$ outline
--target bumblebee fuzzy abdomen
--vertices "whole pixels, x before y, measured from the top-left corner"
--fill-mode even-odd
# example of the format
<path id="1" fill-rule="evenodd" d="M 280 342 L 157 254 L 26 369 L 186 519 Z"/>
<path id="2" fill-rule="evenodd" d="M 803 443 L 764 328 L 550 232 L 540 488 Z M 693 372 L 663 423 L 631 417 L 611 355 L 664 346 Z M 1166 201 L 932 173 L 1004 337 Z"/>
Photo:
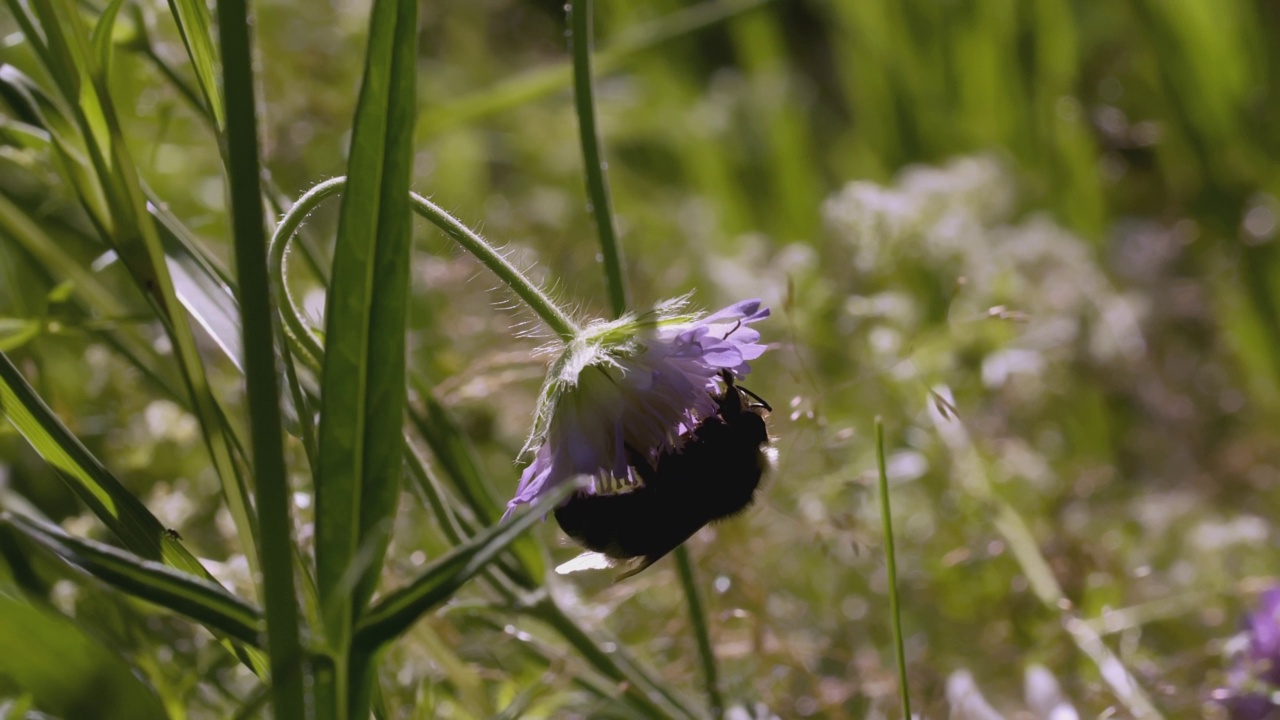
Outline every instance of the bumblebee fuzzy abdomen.
<path id="1" fill-rule="evenodd" d="M 641 487 L 629 492 L 611 495 L 575 495 L 554 511 L 557 522 L 568 536 L 586 549 L 617 559 L 640 557 L 660 557 L 686 540 L 704 524 L 674 497 L 663 497 L 668 494 L 652 487 Z"/>
<path id="2" fill-rule="evenodd" d="M 680 451 L 662 456 L 655 474 L 673 487 L 679 487 L 682 500 L 701 520 L 702 525 L 737 515 L 751 505 L 769 463 L 762 450 L 767 434 L 763 418 L 754 413 L 745 412 L 729 418 L 717 418 L 700 426 L 697 437 Z"/>

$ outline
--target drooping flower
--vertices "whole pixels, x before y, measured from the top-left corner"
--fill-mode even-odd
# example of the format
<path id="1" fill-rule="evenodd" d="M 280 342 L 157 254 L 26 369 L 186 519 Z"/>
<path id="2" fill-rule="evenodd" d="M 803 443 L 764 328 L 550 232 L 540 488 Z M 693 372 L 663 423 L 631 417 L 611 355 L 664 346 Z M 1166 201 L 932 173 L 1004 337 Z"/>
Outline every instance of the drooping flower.
<path id="1" fill-rule="evenodd" d="M 632 482 L 628 449 L 651 459 L 680 443 L 682 437 L 717 409 L 711 393 L 716 391 L 722 369 L 741 377 L 750 372 L 750 363 L 766 352 L 758 331 L 747 326 L 770 315 L 759 300 L 744 300 L 705 317 L 684 313 L 684 299 L 670 301 L 642 315 L 629 315 L 614 321 L 593 323 L 561 348 L 543 386 L 533 430 L 523 452 L 533 451 L 533 460 L 523 473 L 507 512 L 578 476 L 591 477 L 594 490 L 609 490 Z"/>

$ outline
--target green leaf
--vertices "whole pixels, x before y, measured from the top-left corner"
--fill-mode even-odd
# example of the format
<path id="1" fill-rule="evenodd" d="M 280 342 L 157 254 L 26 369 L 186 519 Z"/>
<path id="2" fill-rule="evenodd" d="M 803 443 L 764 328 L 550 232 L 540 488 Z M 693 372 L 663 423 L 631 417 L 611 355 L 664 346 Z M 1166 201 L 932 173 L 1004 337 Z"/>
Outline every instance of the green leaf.
<path id="1" fill-rule="evenodd" d="M 109 75 L 113 48 L 114 48 L 113 35 L 114 26 L 120 10 L 125 0 L 111 0 L 99 17 L 92 34 L 92 42 L 98 65 L 102 70 L 104 76 Z"/>
<path id="2" fill-rule="evenodd" d="M 441 404 L 416 377 L 414 386 L 426 407 L 425 413 L 412 409 L 410 417 L 420 435 L 426 442 L 441 469 L 470 508 L 481 525 L 489 525 L 501 516 L 494 494 L 479 466 L 474 448 L 446 407 Z M 538 544 L 532 537 L 523 536 L 514 543 L 512 551 L 522 567 L 525 582 L 531 584 L 539 582 L 546 574 L 546 562 Z M 409 456 L 408 460 L 411 464 L 417 459 Z"/>
<path id="3" fill-rule="evenodd" d="M 110 244 L 163 323 L 172 345 L 214 466 L 223 485 L 224 495 L 245 551 L 255 548 L 256 521 L 252 516 L 246 483 L 233 459 L 234 440 L 229 436 L 220 407 L 212 395 L 191 328 L 180 309 L 158 231 L 146 208 L 146 197 L 129 153 L 107 89 L 107 80 L 91 51 L 80 12 L 69 0 L 37 3 L 36 10 L 49 50 L 48 68 L 70 109 L 88 154 L 94 174 L 92 182 L 78 181 L 74 187 L 103 238 Z M 55 142 L 55 146 L 66 155 L 64 165 L 73 166 L 78 160 L 70 155 L 65 142 Z M 253 571 L 257 571 L 256 553 L 247 552 Z"/>
<path id="4" fill-rule="evenodd" d="M 160 700 L 138 677 L 121 657 L 82 631 L 70 619 L 27 603 L 0 590 L 0 646 L 7 650 L 0 654 L 0 696 L 9 697 L 26 694 L 33 708 L 56 717 L 99 718 L 103 720 L 162 720 L 168 717 Z"/>
<path id="5" fill-rule="evenodd" d="M 215 51 L 207 4 L 198 0 L 169 0 L 171 15 L 175 19 L 200 87 L 206 108 L 212 115 L 217 130 L 221 132 L 225 124 L 224 105 L 216 72 L 218 61 Z"/>
<path id="6" fill-rule="evenodd" d="M 94 513 L 132 552 L 148 560 L 163 560 L 174 567 L 207 576 L 203 566 L 180 544 L 167 536 L 163 524 L 100 463 L 59 420 L 21 375 L 6 354 L 0 353 L 0 412 L 7 417 L 30 444 L 59 474 Z"/>
<path id="7" fill-rule="evenodd" d="M 231 325 L 240 325 L 245 355 L 244 366 L 251 433 L 260 544 L 254 549 L 263 572 L 260 582 L 266 614 L 267 641 L 271 664 L 273 715 L 280 718 L 300 718 L 306 715 L 305 689 L 306 661 L 301 645 L 293 562 L 296 549 L 291 533 L 293 526 L 289 511 L 291 495 L 284 457 L 280 390 L 277 382 L 273 316 L 275 311 L 268 282 L 266 229 L 261 180 L 263 170 L 259 157 L 250 14 L 245 0 L 223 0 L 217 5 L 225 82 L 245 95 L 226 109 L 225 143 L 236 265 L 244 313 L 231 315 Z"/>
<path id="8" fill-rule="evenodd" d="M 257 608 L 234 596 L 213 580 L 205 579 L 97 542 L 68 535 L 54 525 L 13 513 L 0 513 L 0 524 L 8 525 L 69 563 L 129 594 L 167 608 L 192 619 L 211 629 L 252 646 L 257 646 L 261 643 L 262 617 Z"/>
<path id="9" fill-rule="evenodd" d="M 321 381 L 322 391 L 316 493 L 316 536 L 317 580 L 332 647 L 345 647 L 356 610 L 370 596 L 379 573 L 398 494 L 403 458 L 402 424 L 405 402 L 405 331 L 411 222 L 409 191 L 413 154 L 411 144 L 415 113 L 416 3 L 412 0 L 374 0 L 365 70 L 354 124 L 347 185 L 340 214 L 331 281 L 326 303 L 326 348 Z"/>
<path id="10" fill-rule="evenodd" d="M 188 228 L 167 210 L 153 191 L 144 187 L 148 200 L 148 210 L 156 221 L 166 261 L 178 299 L 190 315 L 208 334 L 237 369 L 243 370 L 240 310 L 233 291 L 234 285 L 223 270 L 216 265 Z"/>
<path id="11" fill-rule="evenodd" d="M 146 560 L 161 560 L 169 566 L 212 581 L 212 576 L 176 537 L 172 537 L 158 519 L 107 470 L 61 422 L 35 392 L 4 353 L 0 353 L 0 413 L 6 416 L 34 449 L 49 463 L 106 526 L 130 551 Z M 237 653 L 260 676 L 265 675 L 265 658 L 256 651 L 246 649 Z"/>
<path id="12" fill-rule="evenodd" d="M 494 560 L 518 538 L 576 489 L 572 483 L 565 483 L 514 519 L 494 525 L 431 564 L 421 575 L 407 586 L 390 594 L 372 607 L 360 620 L 357 630 L 357 645 L 364 648 L 376 648 L 405 632 L 425 613 L 452 597 L 461 587 Z"/>
<path id="13" fill-rule="evenodd" d="M 8 352 L 23 346 L 33 338 L 39 336 L 41 329 L 41 324 L 39 320 L 24 318 L 0 318 L 0 352 Z"/>

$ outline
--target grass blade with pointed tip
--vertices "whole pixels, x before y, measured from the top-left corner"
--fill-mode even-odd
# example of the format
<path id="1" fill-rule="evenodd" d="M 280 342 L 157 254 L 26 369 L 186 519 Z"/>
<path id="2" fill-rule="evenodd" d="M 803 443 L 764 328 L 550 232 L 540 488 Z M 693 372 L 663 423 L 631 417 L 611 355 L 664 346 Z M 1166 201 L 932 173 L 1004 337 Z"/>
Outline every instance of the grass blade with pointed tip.
<path id="1" fill-rule="evenodd" d="M 171 14 L 176 23 L 198 81 L 206 111 L 211 113 L 216 128 L 220 133 L 225 124 L 225 115 L 217 73 L 218 59 L 215 51 L 207 5 L 197 0 L 169 0 Z"/>
<path id="2" fill-rule="evenodd" d="M 493 561 L 513 542 L 536 523 L 542 520 L 550 510 L 575 490 L 573 483 L 565 483 L 517 518 L 494 525 L 437 560 L 409 585 L 388 595 L 366 612 L 357 629 L 357 646 L 373 650 L 406 631 L 422 615 L 449 598 L 461 587 Z"/>
<path id="3" fill-rule="evenodd" d="M 0 524 L 5 524 L 75 566 L 131 595 L 156 604 L 188 617 L 209 628 L 252 646 L 258 646 L 261 641 L 262 616 L 255 607 L 229 593 L 217 583 L 97 542 L 68 535 L 53 525 L 13 513 L 0 513 Z"/>

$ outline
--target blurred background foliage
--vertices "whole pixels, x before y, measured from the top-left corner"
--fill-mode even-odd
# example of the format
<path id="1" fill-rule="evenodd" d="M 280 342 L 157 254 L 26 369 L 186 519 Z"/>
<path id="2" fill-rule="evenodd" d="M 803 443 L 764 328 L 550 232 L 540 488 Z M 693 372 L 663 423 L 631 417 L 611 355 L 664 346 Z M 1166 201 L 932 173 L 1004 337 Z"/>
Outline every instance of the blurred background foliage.
<path id="1" fill-rule="evenodd" d="M 1023 673 L 1047 670 L 1081 714 L 1199 716 L 1224 670 L 1223 647 L 1251 595 L 1274 578 L 1280 462 L 1280 199 L 1278 4 L 1232 0 L 957 2 L 660 0 L 597 7 L 598 107 L 634 303 L 642 306 L 690 291 L 704 309 L 759 295 L 775 310 L 762 330 L 772 346 L 747 383 L 771 402 L 780 463 L 757 510 L 691 540 L 727 699 L 785 717 L 896 717 L 896 687 L 874 484 L 873 417 L 886 423 L 911 694 L 928 718 L 948 713 L 948 675 L 975 684 L 1002 713 L 1028 712 Z M 584 193 L 560 3 L 535 0 L 447 0 L 422 5 L 414 187 L 489 237 L 584 316 L 604 316 L 607 304 Z M 96 334 L 102 326 L 127 327 L 166 353 L 163 336 L 118 265 L 96 263 L 104 248 L 45 155 L 8 142 L 0 150 L 0 197 L 55 241 L 66 258 L 34 257 L 11 222 L 0 228 L 0 344 L 67 425 L 225 582 L 247 597 L 254 590 L 193 417 Z M 422 223 L 412 265 L 409 365 L 459 418 L 496 493 L 511 493 L 543 366 L 534 350 L 547 338 L 528 313 L 512 309 L 485 271 Z M 581 696 L 573 653 L 474 586 L 391 649 L 380 684 L 391 717 L 590 716 L 608 711 Z M 265 163 L 276 192 L 287 199 L 344 170 L 369 8 L 362 2 L 256 1 Z M 65 643 L 35 648 L 4 635 L 5 656 L 127 659 L 173 717 L 224 717 L 252 694 L 253 681 L 204 630 L 8 547 L 5 577 L 33 573 L 48 589 L 48 607 L 22 609 Z M 109 86 L 141 175 L 209 251 L 230 265 L 229 223 L 216 137 L 187 94 L 194 82 L 166 5 L 126 1 Z M 696 693 L 700 666 L 673 563 L 669 560 L 618 586 L 603 576 L 552 579 L 551 590 L 584 626 L 607 629 L 680 692 Z M 0 432 L 0 505 L 35 509 L 79 533 L 101 533 L 52 472 L 7 425 Z M 383 581 L 392 588 L 450 545 L 420 498 L 404 502 Z M 91 269 L 116 296 L 112 312 L 86 313 L 70 302 L 59 262 Z M 206 358 L 218 394 L 239 419 L 239 376 L 208 344 Z M 3 61 L 41 79 L 18 27 L 2 15 Z M 304 239 L 323 259 L 336 227 L 336 203 L 309 218 Z M 0 665 L 0 691 L 19 718 L 35 681 Z M 324 285 L 294 256 L 295 282 L 319 328 Z M 575 554 L 550 522 L 537 530 L 557 562 Z M 295 516 L 305 539 L 310 500 L 300 485 Z M 43 710 L 75 717 L 78 699 Z"/>

